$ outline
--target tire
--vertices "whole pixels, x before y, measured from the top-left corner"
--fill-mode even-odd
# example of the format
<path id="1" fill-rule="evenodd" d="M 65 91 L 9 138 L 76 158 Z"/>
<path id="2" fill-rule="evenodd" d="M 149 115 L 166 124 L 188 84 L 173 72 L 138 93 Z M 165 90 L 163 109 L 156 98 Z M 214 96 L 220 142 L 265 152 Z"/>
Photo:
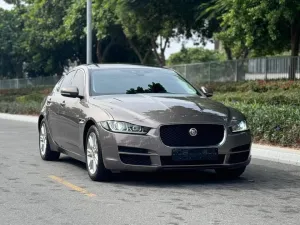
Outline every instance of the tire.
<path id="1" fill-rule="evenodd" d="M 246 166 L 245 166 L 243 167 L 242 167 L 234 169 L 217 169 L 215 170 L 217 174 L 218 177 L 225 179 L 235 179 L 240 177 L 244 172 L 246 168 Z"/>
<path id="2" fill-rule="evenodd" d="M 109 181 L 111 177 L 111 171 L 107 169 L 106 168 L 103 162 L 102 152 L 100 143 L 99 138 L 99 132 L 97 128 L 94 125 L 89 128 L 86 137 L 85 151 L 86 155 L 86 167 L 90 178 L 94 181 Z"/>
<path id="3" fill-rule="evenodd" d="M 52 151 L 51 148 L 49 141 L 49 140 L 46 123 L 44 118 L 41 122 L 39 129 L 39 150 L 41 158 L 46 161 L 51 161 L 58 160 L 60 156 L 60 152 Z"/>

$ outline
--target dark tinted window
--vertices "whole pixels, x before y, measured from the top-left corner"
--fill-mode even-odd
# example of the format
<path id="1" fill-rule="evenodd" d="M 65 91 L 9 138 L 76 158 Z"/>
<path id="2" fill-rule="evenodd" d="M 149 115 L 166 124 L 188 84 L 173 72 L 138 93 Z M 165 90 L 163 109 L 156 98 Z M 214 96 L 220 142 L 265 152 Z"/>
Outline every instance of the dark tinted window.
<path id="1" fill-rule="evenodd" d="M 84 94 L 84 71 L 82 70 L 78 70 L 75 75 L 74 79 L 72 80 L 72 84 L 70 85 L 77 87 L 79 91 L 79 95 L 83 96 Z"/>
<path id="2" fill-rule="evenodd" d="M 96 70 L 92 72 L 91 77 L 91 95 L 112 94 L 123 94 L 146 93 L 163 93 L 186 94 L 197 94 L 197 92 L 194 88 L 175 72 L 171 70 L 163 69 L 150 68 L 126 69 L 122 68 L 118 69 L 106 69 Z"/>
<path id="3" fill-rule="evenodd" d="M 65 77 L 62 83 L 61 88 L 67 87 L 71 86 L 71 81 L 74 76 L 74 75 L 76 71 L 72 71 L 66 75 L 65 76 Z"/>

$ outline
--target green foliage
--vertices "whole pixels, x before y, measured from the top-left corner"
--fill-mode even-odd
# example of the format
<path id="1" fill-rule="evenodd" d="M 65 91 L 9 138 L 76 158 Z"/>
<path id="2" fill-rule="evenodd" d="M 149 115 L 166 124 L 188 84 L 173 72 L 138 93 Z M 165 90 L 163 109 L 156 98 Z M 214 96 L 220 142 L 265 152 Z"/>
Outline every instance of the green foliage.
<path id="1" fill-rule="evenodd" d="M 256 104 L 250 104 L 227 102 L 223 102 L 228 106 L 236 108 L 242 111 L 246 115 L 248 123 L 250 127 L 255 142 L 261 142 L 259 143 L 278 145 L 286 147 L 300 147 L 300 110 L 299 106 L 284 105 L 280 105 Z"/>
<path id="2" fill-rule="evenodd" d="M 0 89 L 0 102 L 4 96 L 10 97 L 11 96 L 17 97 L 15 96 L 29 95 L 33 93 L 39 93 L 43 95 L 47 95 L 48 94 L 52 91 L 53 87 L 54 86 L 45 86 L 41 87 L 35 87 L 29 88 L 11 89 Z"/>
<path id="3" fill-rule="evenodd" d="M 27 57 L 27 63 L 25 69 L 29 74 L 29 76 L 52 75 L 56 74 L 61 75 L 66 67 L 68 67 L 69 61 L 73 61 L 82 58 L 81 53 L 78 49 L 84 48 L 83 42 L 80 42 L 75 39 L 70 40 L 65 38 L 65 34 L 66 30 L 63 26 L 64 22 L 64 18 L 68 11 L 68 7 L 72 2 L 74 0 L 32 0 L 26 8 L 27 12 L 23 16 L 25 27 L 23 31 L 26 33 L 26 38 L 23 44 L 24 45 Z"/>
<path id="4" fill-rule="evenodd" d="M 42 94 L 38 93 L 32 93 L 30 94 L 16 97 L 15 101 L 18 103 L 22 103 L 24 104 L 28 102 L 43 102 L 41 101 L 45 98 L 44 97 Z"/>
<path id="5" fill-rule="evenodd" d="M 201 48 L 182 48 L 180 52 L 172 54 L 170 56 L 168 60 L 168 65 L 184 64 L 195 63 L 204 62 L 225 60 L 225 55 L 217 51 Z"/>
<path id="6" fill-rule="evenodd" d="M 244 59 L 250 56 L 256 56 L 280 54 L 285 51 L 294 56 L 298 55 L 300 38 L 300 2 L 296 0 L 244 0 L 201 0 L 197 1 L 153 0 L 94 0 L 93 5 L 93 61 L 101 63 L 106 62 L 116 62 L 166 65 L 165 52 L 172 38 L 179 40 L 183 37 L 195 37 L 194 43 L 204 43 L 209 39 L 215 38 L 221 41 L 228 59 L 238 58 Z M 86 0 L 5 0 L 15 6 L 11 11 L 0 9 L 0 76 L 5 78 L 20 77 L 26 73 L 29 77 L 51 75 L 56 74 L 61 75 L 71 62 L 85 63 L 86 51 Z M 170 63 L 185 63 L 212 60 L 220 57 L 192 52 L 188 49 L 186 53 L 182 51 L 171 58 Z M 292 80 L 296 67 L 296 63 L 291 68 L 290 76 Z"/>
<path id="7" fill-rule="evenodd" d="M 188 37 L 192 36 L 193 32 L 198 32 L 199 34 L 198 39 L 201 39 L 204 43 L 204 37 L 210 37 L 213 35 L 207 31 L 206 26 L 206 20 L 195 20 L 197 9 L 200 3 L 207 2 L 207 0 L 197 1 L 182 1 L 162 0 L 158 1 L 154 0 L 118 0 L 114 1 L 108 0 L 106 1 L 116 5 L 116 13 L 127 37 L 131 38 L 135 37 L 140 40 L 145 40 L 149 42 L 150 46 L 153 50 L 156 60 L 159 65 L 164 66 L 166 62 L 165 57 L 165 51 L 170 42 L 170 39 L 174 37 L 180 39 L 181 35 Z"/>
<path id="8" fill-rule="evenodd" d="M 262 81 L 255 81 L 233 82 L 216 82 L 210 83 L 204 84 L 206 83 L 196 84 L 199 87 L 203 85 L 213 89 L 215 92 L 219 92 L 223 93 L 228 92 L 246 92 L 251 91 L 260 93 L 264 92 L 273 91 L 284 91 L 291 90 L 296 91 L 300 89 L 300 81 L 274 80 L 276 81 L 264 81 L 260 80 Z"/>
<path id="9" fill-rule="evenodd" d="M 300 106 L 300 93 L 297 91 L 270 91 L 262 93 L 253 92 L 249 91 L 250 92 L 235 92 L 221 93 L 217 93 L 213 97 L 214 100 L 225 102 L 233 102 L 233 103 L 237 102 L 247 104 L 256 104 L 281 105 L 287 105 Z"/>
<path id="10" fill-rule="evenodd" d="M 143 63 L 149 62 L 150 56 L 146 59 L 140 55 L 144 55 L 148 50 L 150 45 L 145 44 L 144 39 L 134 40 L 137 37 L 126 37 L 122 26 L 122 22 L 119 18 L 116 11 L 117 1 L 99 0 L 93 4 L 93 48 L 93 61 L 100 63 Z M 86 0 L 81 0 L 77 1 L 73 0 L 64 19 L 64 27 L 65 31 L 62 37 L 68 40 L 75 40 L 82 42 L 86 36 Z"/>
<path id="11" fill-rule="evenodd" d="M 280 1 L 268 0 L 249 0 L 245 1 L 227 0 L 212 0 L 213 4 L 206 10 L 215 13 L 221 22 L 221 30 L 216 34 L 216 38 L 222 41 L 225 46 L 230 47 L 237 58 L 247 56 L 251 50 L 252 52 L 251 56 L 259 56 L 279 53 L 292 48 L 297 51 L 295 45 L 297 42 L 299 46 L 300 28 L 300 2 L 296 0 L 284 0 Z"/>
<path id="12" fill-rule="evenodd" d="M 253 137 L 255 142 L 260 142 L 266 144 L 270 144 L 291 147 L 300 147 L 300 124 L 299 120 L 300 112 L 300 95 L 299 90 L 300 86 L 300 82 L 280 80 L 278 81 L 271 81 L 267 82 L 263 81 L 256 81 L 233 83 L 213 83 L 209 85 L 215 92 L 213 99 L 240 110 L 245 114 L 252 132 Z"/>
<path id="13" fill-rule="evenodd" d="M 34 88 L 14 89 L 0 90 L 0 112 L 5 113 L 17 114 L 38 115 L 41 109 L 41 103 L 45 96 L 51 92 L 53 88 L 54 87 L 36 87 L 38 88 Z"/>
<path id="14" fill-rule="evenodd" d="M 15 114 L 34 115 L 38 115 L 39 111 L 40 111 L 41 107 L 39 102 L 29 102 L 25 103 L 11 102 L 0 101 L 0 112 L 5 113 Z"/>
<path id="15" fill-rule="evenodd" d="M 0 7 L 0 19 L 1 17 L 0 24 L 0 78 L 6 78 L 21 77 L 23 73 L 22 72 L 22 67 L 23 62 L 26 57 L 22 43 L 25 38 L 24 32 L 22 31 L 23 27 L 23 21 L 21 17 L 24 13 L 24 8 L 17 8 L 10 11 L 5 10 Z"/>

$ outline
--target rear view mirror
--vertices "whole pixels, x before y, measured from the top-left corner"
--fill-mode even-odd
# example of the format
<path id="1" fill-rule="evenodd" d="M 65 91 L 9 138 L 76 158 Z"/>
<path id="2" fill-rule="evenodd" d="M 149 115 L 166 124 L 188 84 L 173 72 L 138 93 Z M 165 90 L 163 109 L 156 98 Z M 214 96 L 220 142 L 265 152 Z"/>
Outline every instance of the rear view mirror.
<path id="1" fill-rule="evenodd" d="M 79 97 L 79 91 L 77 87 L 71 86 L 69 87 L 65 87 L 61 89 L 61 95 L 66 97 L 70 97 L 74 98 Z"/>
<path id="2" fill-rule="evenodd" d="M 204 93 L 206 97 L 212 97 L 213 95 L 213 90 L 209 88 L 202 86 L 200 90 Z"/>

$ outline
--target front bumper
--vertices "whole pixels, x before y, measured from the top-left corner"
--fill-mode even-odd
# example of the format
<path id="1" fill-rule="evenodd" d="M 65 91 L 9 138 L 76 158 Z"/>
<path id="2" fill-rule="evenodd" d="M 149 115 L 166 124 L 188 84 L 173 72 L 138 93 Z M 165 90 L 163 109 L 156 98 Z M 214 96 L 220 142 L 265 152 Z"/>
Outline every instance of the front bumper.
<path id="1" fill-rule="evenodd" d="M 249 131 L 236 134 L 228 133 L 227 131 L 225 140 L 218 148 L 219 157 L 217 161 L 211 162 L 207 162 L 201 161 L 180 163 L 172 161 L 172 147 L 165 146 L 160 138 L 158 130 L 154 129 L 149 132 L 148 135 L 133 135 L 108 132 L 99 125 L 101 149 L 105 167 L 113 171 L 132 171 L 149 172 L 161 170 L 173 170 L 198 169 L 236 168 L 246 166 L 251 162 L 251 135 Z"/>

